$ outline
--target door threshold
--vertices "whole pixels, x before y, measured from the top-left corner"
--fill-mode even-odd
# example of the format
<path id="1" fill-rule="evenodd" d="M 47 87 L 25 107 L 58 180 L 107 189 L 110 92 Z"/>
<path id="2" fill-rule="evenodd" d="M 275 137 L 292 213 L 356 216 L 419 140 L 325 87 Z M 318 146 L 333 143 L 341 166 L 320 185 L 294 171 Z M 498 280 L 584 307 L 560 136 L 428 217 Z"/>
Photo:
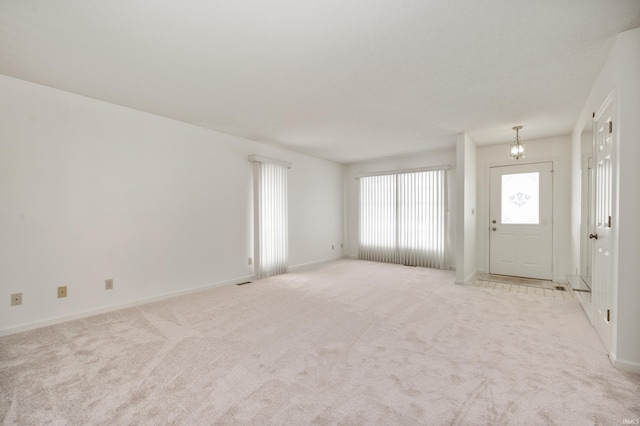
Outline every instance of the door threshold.
<path id="1" fill-rule="evenodd" d="M 578 292 L 591 293 L 591 288 L 587 285 L 585 280 L 579 275 L 567 275 L 567 279 L 573 291 Z"/>
<path id="2" fill-rule="evenodd" d="M 551 289 L 555 289 L 553 281 L 549 280 L 545 280 L 532 278 L 512 276 L 495 274 L 479 273 L 475 276 L 478 281 L 488 281 L 502 283 L 507 284 L 528 286 L 542 288 Z"/>

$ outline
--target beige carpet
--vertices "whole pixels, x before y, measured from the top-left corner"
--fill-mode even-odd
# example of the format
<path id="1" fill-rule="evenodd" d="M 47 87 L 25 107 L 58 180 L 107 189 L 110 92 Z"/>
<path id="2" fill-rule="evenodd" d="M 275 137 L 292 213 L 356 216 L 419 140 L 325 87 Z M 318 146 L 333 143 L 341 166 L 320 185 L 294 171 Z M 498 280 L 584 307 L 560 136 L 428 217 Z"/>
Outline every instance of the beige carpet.
<path id="1" fill-rule="evenodd" d="M 625 419 L 640 419 L 640 376 L 612 369 L 603 347 L 577 302 L 455 285 L 453 272 L 351 260 L 343 260 L 241 286 L 229 286 L 0 338 L 0 420 L 5 424 L 103 425 L 126 424 L 271 424 L 275 425 L 338 424 L 389 425 L 448 424 L 622 424 Z"/>

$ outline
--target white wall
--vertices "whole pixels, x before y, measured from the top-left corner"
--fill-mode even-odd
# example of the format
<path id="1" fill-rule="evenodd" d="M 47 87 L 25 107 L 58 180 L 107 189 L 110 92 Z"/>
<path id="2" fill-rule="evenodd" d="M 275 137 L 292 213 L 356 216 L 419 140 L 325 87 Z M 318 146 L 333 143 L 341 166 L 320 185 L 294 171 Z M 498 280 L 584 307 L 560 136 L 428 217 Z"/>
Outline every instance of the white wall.
<path id="1" fill-rule="evenodd" d="M 613 161 L 615 181 L 613 195 L 614 201 L 612 210 L 614 251 L 613 263 L 614 275 L 614 294 L 612 312 L 613 341 L 611 358 L 617 367 L 640 372 L 640 334 L 637 329 L 640 322 L 640 296 L 638 250 L 640 243 L 640 168 L 637 163 L 640 158 L 640 57 L 640 27 L 620 34 L 610 56 L 592 90 L 572 134 L 573 177 L 580 175 L 577 167 L 581 141 L 580 134 L 593 112 L 597 111 L 610 92 L 614 90 L 614 124 L 617 138 Z M 574 199 L 572 208 L 573 258 L 579 257 L 579 246 L 574 243 L 579 240 L 580 224 L 579 220 L 580 208 L 578 201 Z M 574 191 L 577 185 L 574 181 Z"/>
<path id="2" fill-rule="evenodd" d="M 640 168 L 638 164 L 640 154 L 640 28 L 633 31 L 621 34 L 615 49 L 615 58 L 623 65 L 619 68 L 620 76 L 619 142 L 618 147 L 619 168 L 618 217 L 619 225 L 617 275 L 615 279 L 618 284 L 617 289 L 618 310 L 617 353 L 618 362 L 633 366 L 636 371 L 640 372 L 640 334 L 638 330 L 640 323 L 640 266 L 638 251 L 640 244 Z"/>
<path id="3" fill-rule="evenodd" d="M 566 275 L 572 273 L 571 241 L 570 221 L 571 215 L 571 136 L 562 136 L 533 140 L 526 140 L 526 131 L 522 133 L 523 141 L 526 145 L 525 152 L 526 156 L 525 160 L 517 160 L 520 164 L 545 160 L 555 160 L 554 179 L 553 210 L 554 215 L 553 240 L 553 281 L 566 281 Z M 477 266 L 478 272 L 489 272 L 488 240 L 489 236 L 489 167 L 500 165 L 513 165 L 518 163 L 509 157 L 509 142 L 497 145 L 478 147 L 477 152 L 477 202 L 478 206 L 477 223 Z"/>
<path id="4" fill-rule="evenodd" d="M 476 274 L 476 246 L 477 222 L 476 218 L 477 202 L 477 148 L 473 141 L 465 134 L 459 134 L 457 138 L 457 147 L 456 151 L 457 157 L 457 215 L 456 226 L 457 230 L 456 241 L 456 261 L 458 266 L 456 270 L 456 283 L 463 284 Z"/>
<path id="5" fill-rule="evenodd" d="M 357 182 L 356 178 L 359 174 L 409 169 L 423 167 L 446 165 L 453 166 L 446 176 L 449 189 L 448 199 L 449 203 L 449 264 L 455 268 L 456 256 L 455 240 L 456 224 L 456 172 L 455 165 L 457 153 L 453 150 L 437 151 L 409 156 L 404 156 L 348 165 L 345 182 L 347 198 L 347 228 L 348 232 L 347 241 L 347 256 L 358 257 L 358 211 Z"/>
<path id="6" fill-rule="evenodd" d="M 205 129 L 0 75 L 0 335 L 60 318 L 205 286 L 246 279 L 254 273 L 247 259 L 253 256 L 252 219 L 252 168 L 247 155 L 257 154 L 293 162 L 289 177 L 290 262 L 293 266 L 341 256 L 340 244 L 343 240 L 343 193 L 345 166 Z M 23 306 L 9 307 L 10 293 L 23 293 Z M 56 287 L 68 285 L 68 298 L 56 298 Z M 104 291 L 104 279 L 114 278 L 114 290 Z"/>

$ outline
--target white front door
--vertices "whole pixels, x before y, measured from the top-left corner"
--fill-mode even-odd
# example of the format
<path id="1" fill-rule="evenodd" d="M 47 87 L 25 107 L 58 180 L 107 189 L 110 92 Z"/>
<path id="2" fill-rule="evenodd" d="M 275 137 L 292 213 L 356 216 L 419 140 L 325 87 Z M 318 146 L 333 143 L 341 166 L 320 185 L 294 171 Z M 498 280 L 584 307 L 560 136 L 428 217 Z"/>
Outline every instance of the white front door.
<path id="1" fill-rule="evenodd" d="M 553 166 L 552 161 L 528 164 L 494 167 L 490 168 L 490 236 L 489 241 L 490 273 L 505 275 L 552 280 L 552 180 Z"/>
<path id="2" fill-rule="evenodd" d="M 591 229 L 595 231 L 589 235 L 594 242 L 592 296 L 594 312 L 594 325 L 605 345 L 607 350 L 611 351 L 611 312 L 613 285 L 612 256 L 612 200 L 612 155 L 614 139 L 614 127 L 612 121 L 612 109 L 611 102 L 607 100 L 595 118 L 595 129 L 594 133 L 595 143 L 594 155 L 595 159 L 595 195 L 595 209 Z"/>

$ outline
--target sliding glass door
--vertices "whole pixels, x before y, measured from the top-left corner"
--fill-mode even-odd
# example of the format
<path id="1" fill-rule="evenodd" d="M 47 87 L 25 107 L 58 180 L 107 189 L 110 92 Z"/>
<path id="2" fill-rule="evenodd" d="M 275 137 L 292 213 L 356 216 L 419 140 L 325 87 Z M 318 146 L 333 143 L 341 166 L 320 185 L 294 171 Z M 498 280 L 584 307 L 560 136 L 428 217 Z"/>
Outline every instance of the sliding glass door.
<path id="1" fill-rule="evenodd" d="M 447 268 L 446 250 L 447 208 L 446 170 L 430 170 L 415 172 L 361 177 L 359 185 L 359 258 L 361 259 L 428 267 Z"/>

